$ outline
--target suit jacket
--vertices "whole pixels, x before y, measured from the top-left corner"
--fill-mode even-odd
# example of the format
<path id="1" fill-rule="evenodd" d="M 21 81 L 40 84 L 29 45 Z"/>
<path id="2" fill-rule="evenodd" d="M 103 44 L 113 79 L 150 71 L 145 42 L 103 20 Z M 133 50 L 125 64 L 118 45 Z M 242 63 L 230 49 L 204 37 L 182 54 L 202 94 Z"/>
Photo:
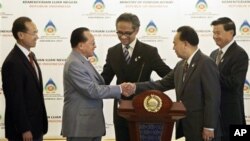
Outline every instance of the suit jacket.
<path id="1" fill-rule="evenodd" d="M 23 52 L 16 46 L 15 46 L 9 54 L 5 60 L 2 67 L 2 75 L 3 89 L 6 100 L 5 121 L 5 134 L 6 138 L 11 139 L 22 140 L 22 133 L 29 130 L 32 132 L 34 139 L 41 137 L 41 135 L 47 133 L 48 125 L 47 116 L 44 102 L 43 93 L 43 88 L 42 77 L 40 69 L 36 61 L 35 62 L 38 69 L 39 75 L 39 81 L 36 74 L 32 66 L 27 58 Z"/>
<path id="2" fill-rule="evenodd" d="M 184 82 L 183 81 L 183 74 L 184 60 L 178 62 L 173 71 L 168 74 L 162 79 L 158 81 L 152 82 L 143 82 L 136 84 L 136 93 L 146 90 L 150 89 L 154 89 L 164 91 L 175 88 L 177 101 L 181 101 L 187 109 L 187 113 L 185 118 L 177 122 L 176 133 L 176 138 L 182 137 L 184 135 L 189 140 L 193 140 L 197 141 L 202 140 L 202 128 L 211 128 L 215 129 L 215 136 L 220 136 L 220 123 L 219 116 L 220 94 L 219 73 L 217 69 L 216 65 L 210 58 L 206 56 L 199 50 L 193 57 L 188 69 L 186 75 Z M 182 130 L 184 133 L 183 135 Z"/>
<path id="3" fill-rule="evenodd" d="M 221 94 L 221 107 L 222 119 L 224 126 L 224 128 L 229 130 L 229 124 L 246 124 L 244 110 L 243 92 L 244 82 L 245 82 L 249 59 L 247 54 L 235 41 L 228 49 L 223 56 L 218 66 L 220 74 Z M 219 49 L 217 49 L 212 52 L 210 56 L 215 60 L 218 53 Z M 233 115 L 232 117 L 232 113 L 236 113 Z"/>
<path id="4" fill-rule="evenodd" d="M 131 58 L 129 65 L 125 61 L 121 42 L 113 47 L 109 48 L 108 51 L 106 59 L 106 63 L 103 68 L 103 72 L 100 74 L 102 75 L 104 79 L 106 84 L 110 84 L 113 79 L 114 76 L 118 77 L 117 78 L 117 82 L 115 83 L 119 84 L 125 82 L 138 82 L 149 81 L 152 71 L 155 71 L 158 75 L 162 77 L 166 75 L 171 70 L 162 60 L 156 48 L 149 45 L 141 42 L 137 39 Z M 117 123 L 124 122 L 123 118 L 119 117 L 117 113 L 117 100 L 115 100 L 114 105 L 114 122 Z M 132 96 L 128 98 L 122 96 L 122 99 L 132 99 Z"/>
<path id="5" fill-rule="evenodd" d="M 68 137 L 99 137 L 105 135 L 105 124 L 103 110 L 103 98 L 115 98 L 119 99 L 121 94 L 120 87 L 118 86 L 107 86 L 104 81 L 101 75 L 93 68 L 92 64 L 79 53 L 73 50 L 69 56 L 65 64 L 64 69 L 63 77 L 64 91 L 64 104 L 63 108 L 62 131 L 62 135 Z"/>

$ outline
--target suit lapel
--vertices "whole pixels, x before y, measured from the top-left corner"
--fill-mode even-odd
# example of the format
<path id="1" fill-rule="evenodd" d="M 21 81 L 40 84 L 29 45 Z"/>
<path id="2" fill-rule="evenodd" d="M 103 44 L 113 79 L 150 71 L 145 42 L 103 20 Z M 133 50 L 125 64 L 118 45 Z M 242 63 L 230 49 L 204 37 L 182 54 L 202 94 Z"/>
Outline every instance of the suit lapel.
<path id="1" fill-rule="evenodd" d="M 235 42 L 230 46 L 229 47 L 223 56 L 218 66 L 220 71 L 221 70 L 223 69 L 225 65 L 223 64 L 227 64 L 227 63 L 229 59 L 231 55 L 232 57 L 232 53 L 235 51 L 233 51 L 236 46 L 237 46 L 236 42 Z"/>
<path id="2" fill-rule="evenodd" d="M 89 73 L 91 73 L 96 79 L 100 84 L 105 84 L 105 82 L 103 78 L 97 71 L 92 64 L 79 53 L 75 51 L 72 51 L 72 54 L 80 60 L 81 60 L 81 61 L 86 67 L 89 71 Z"/>
<path id="3" fill-rule="evenodd" d="M 199 59 L 201 55 L 201 51 L 199 49 L 193 57 L 190 64 L 189 65 L 186 75 L 185 80 L 184 80 L 182 85 L 180 86 L 182 86 L 180 92 L 180 94 L 183 94 L 183 91 L 190 78 L 195 70 L 197 66 Z M 183 72 L 184 60 L 182 63 L 182 75 L 183 77 Z"/>
<path id="4" fill-rule="evenodd" d="M 17 53 L 23 62 L 28 71 L 30 71 L 30 72 L 32 75 L 34 79 L 37 83 L 36 83 L 39 88 L 43 87 L 42 86 L 42 85 L 39 81 L 37 77 L 36 73 L 34 69 L 30 63 L 28 59 L 20 49 L 15 45 L 15 49 Z M 40 68 L 38 66 L 38 68 L 40 72 Z M 42 76 L 39 76 L 40 79 Z M 41 75 L 41 72 L 40 73 Z"/>

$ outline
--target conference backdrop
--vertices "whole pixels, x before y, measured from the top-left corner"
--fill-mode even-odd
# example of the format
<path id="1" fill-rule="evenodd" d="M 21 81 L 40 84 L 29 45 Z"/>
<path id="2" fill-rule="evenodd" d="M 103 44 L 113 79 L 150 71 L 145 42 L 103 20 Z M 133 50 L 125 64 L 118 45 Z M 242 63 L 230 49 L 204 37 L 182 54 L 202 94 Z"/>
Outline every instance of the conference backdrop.
<path id="1" fill-rule="evenodd" d="M 71 51 L 70 41 L 70 35 L 73 30 L 78 27 L 88 27 L 95 36 L 96 44 L 95 55 L 90 59 L 97 70 L 101 73 L 104 64 L 108 48 L 118 43 L 119 41 L 116 34 L 115 22 L 117 17 L 124 12 L 130 12 L 138 15 L 141 22 L 141 26 L 138 35 L 138 39 L 151 45 L 157 47 L 158 51 L 165 63 L 173 68 L 180 59 L 176 55 L 173 49 L 173 37 L 178 27 L 184 25 L 188 25 L 194 27 L 198 33 L 200 38 L 199 48 L 208 55 L 217 47 L 212 38 L 212 29 L 210 25 L 211 21 L 223 16 L 227 16 L 231 18 L 235 21 L 237 28 L 237 35 L 235 39 L 247 52 L 250 57 L 250 0 L 0 0 L 0 67 L 7 55 L 14 46 L 15 42 L 11 32 L 12 24 L 15 19 L 20 16 L 28 16 L 35 22 L 39 31 L 39 39 L 36 47 L 31 50 L 35 52 L 42 70 L 44 83 L 44 96 L 48 115 L 49 127 L 48 132 L 44 138 L 60 138 L 62 117 L 63 97 L 63 67 L 66 59 Z M 104 100 L 104 109 L 106 121 L 106 136 L 103 138 L 114 138 L 113 119 L 112 120 L 113 99 Z M 248 124 L 250 123 L 250 68 L 245 81 L 244 93 L 244 97 L 246 117 Z M 5 100 L 2 89 L 2 83 L 0 77 L 0 138 L 4 138 L 4 122 Z M 175 92 L 173 90 L 164 92 L 175 102 Z M 152 76 L 153 81 L 160 78 L 154 72 Z M 112 83 L 115 84 L 116 77 Z"/>

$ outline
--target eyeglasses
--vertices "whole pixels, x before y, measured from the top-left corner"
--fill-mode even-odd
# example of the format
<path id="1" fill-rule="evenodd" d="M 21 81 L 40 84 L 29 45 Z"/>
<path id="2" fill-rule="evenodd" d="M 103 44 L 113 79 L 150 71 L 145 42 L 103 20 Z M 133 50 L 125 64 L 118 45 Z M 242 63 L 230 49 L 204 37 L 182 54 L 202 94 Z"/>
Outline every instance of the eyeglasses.
<path id="1" fill-rule="evenodd" d="M 37 36 L 38 34 L 37 30 L 36 32 L 32 33 L 26 32 L 22 32 L 28 34 L 32 36 Z"/>
<path id="2" fill-rule="evenodd" d="M 124 32 L 118 31 L 116 32 L 118 36 L 124 36 L 128 37 L 132 35 L 135 31 L 136 30 L 129 32 Z"/>

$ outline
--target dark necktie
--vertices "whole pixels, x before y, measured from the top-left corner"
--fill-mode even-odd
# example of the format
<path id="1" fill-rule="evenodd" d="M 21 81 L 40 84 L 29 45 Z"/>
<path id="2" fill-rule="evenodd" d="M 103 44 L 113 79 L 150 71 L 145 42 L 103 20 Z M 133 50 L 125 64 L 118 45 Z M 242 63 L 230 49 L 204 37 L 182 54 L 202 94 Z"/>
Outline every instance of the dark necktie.
<path id="1" fill-rule="evenodd" d="M 125 60 L 128 65 L 129 63 L 131 58 L 130 57 L 128 49 L 129 49 L 129 46 L 125 46 L 127 47 L 124 47 L 123 51 Z"/>
<path id="2" fill-rule="evenodd" d="M 188 67 L 189 66 L 186 60 L 185 60 L 183 68 L 183 81 L 184 81 L 187 73 Z"/>
<path id="3" fill-rule="evenodd" d="M 216 58 L 216 63 L 218 66 L 221 60 L 221 57 L 223 53 L 222 50 L 219 50 L 219 51 Z"/>
<path id="4" fill-rule="evenodd" d="M 28 56 L 29 58 L 29 60 L 31 64 L 35 71 L 35 65 L 34 58 L 35 56 L 33 52 L 30 52 Z"/>
<path id="5" fill-rule="evenodd" d="M 29 58 L 29 60 L 33 68 L 34 72 L 38 79 L 39 79 L 38 69 L 37 71 L 38 68 L 36 68 L 35 63 L 35 54 L 32 52 L 30 52 L 28 56 Z"/>

